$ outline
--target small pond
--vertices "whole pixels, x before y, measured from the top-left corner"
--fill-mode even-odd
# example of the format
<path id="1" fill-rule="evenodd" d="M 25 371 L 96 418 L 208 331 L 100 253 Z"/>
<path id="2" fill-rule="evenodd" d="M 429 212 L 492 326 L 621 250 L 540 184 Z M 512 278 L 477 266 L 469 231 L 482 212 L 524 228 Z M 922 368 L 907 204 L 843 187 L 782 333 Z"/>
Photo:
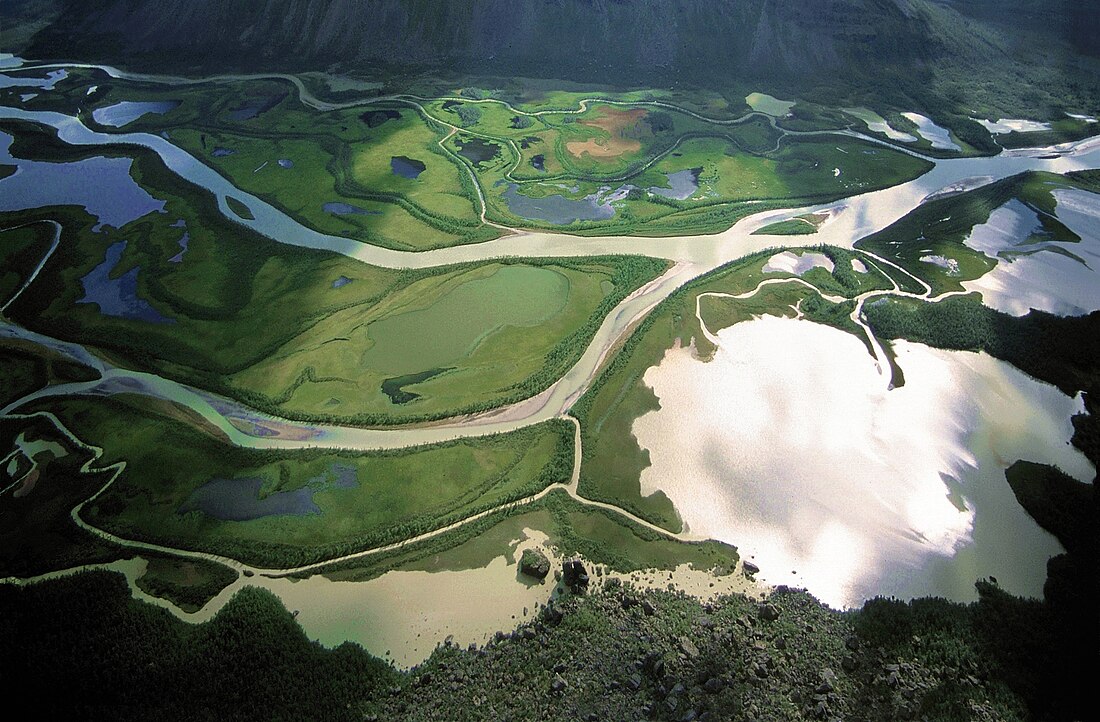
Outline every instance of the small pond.
<path id="1" fill-rule="evenodd" d="M 394 174 L 409 179 L 416 180 L 421 173 L 426 169 L 426 165 L 421 161 L 403 156 L 395 156 L 391 158 L 391 169 Z"/>
<path id="2" fill-rule="evenodd" d="M 259 495 L 264 481 L 259 478 L 242 478 L 238 479 L 214 479 L 195 490 L 178 510 L 179 514 L 198 511 L 222 521 L 246 521 L 265 517 L 286 515 L 299 516 L 320 514 L 321 510 L 313 501 L 313 491 L 307 488 L 272 494 L 260 499 Z"/>
<path id="3" fill-rule="evenodd" d="M 322 207 L 325 212 L 337 215 L 381 215 L 380 211 L 369 210 L 357 206 L 342 202 L 326 202 Z"/>
<path id="4" fill-rule="evenodd" d="M 417 393 L 406 391 L 404 387 L 424 382 L 451 369 L 447 368 L 435 368 L 426 371 L 385 379 L 381 385 L 382 392 L 389 397 L 392 404 L 397 405 L 403 405 L 421 397 Z"/>
<path id="5" fill-rule="evenodd" d="M 335 463 L 319 475 L 308 480 L 303 487 L 295 490 L 275 493 L 259 498 L 265 480 L 258 478 L 212 479 L 194 491 L 176 512 L 180 514 L 197 511 L 224 521 L 245 521 L 272 516 L 295 516 L 318 515 L 323 513 L 313 500 L 314 494 L 324 491 L 350 489 L 358 486 L 358 474 L 354 467 Z"/>
<path id="6" fill-rule="evenodd" d="M 179 239 L 178 243 L 180 250 L 176 255 L 169 259 L 169 263 L 181 263 L 186 252 L 187 252 L 190 239 L 189 232 L 184 232 L 183 236 Z"/>
<path id="7" fill-rule="evenodd" d="M 601 198 L 601 193 L 590 194 L 580 199 L 571 199 L 555 194 L 539 198 L 532 198 L 520 193 L 516 184 L 510 183 L 502 195 L 511 213 L 523 218 L 546 221 L 556 224 L 565 225 L 580 220 L 604 220 L 612 218 L 616 213 L 610 199 Z"/>
<path id="8" fill-rule="evenodd" d="M 469 139 L 456 139 L 455 144 L 459 154 L 476 165 L 493 160 L 500 154 L 500 147 L 494 143 L 488 142 L 480 138 L 471 138 Z"/>
<path id="9" fill-rule="evenodd" d="M 698 178 L 703 169 L 699 167 L 666 174 L 670 188 L 664 188 L 652 187 L 647 189 L 652 194 L 671 199 L 684 200 L 691 197 L 698 189 Z"/>
<path id="10" fill-rule="evenodd" d="M 282 93 L 263 99 L 254 99 L 250 102 L 234 110 L 229 112 L 229 118 L 234 121 L 240 122 L 241 121 L 252 120 L 275 107 L 287 97 L 288 93 Z"/>

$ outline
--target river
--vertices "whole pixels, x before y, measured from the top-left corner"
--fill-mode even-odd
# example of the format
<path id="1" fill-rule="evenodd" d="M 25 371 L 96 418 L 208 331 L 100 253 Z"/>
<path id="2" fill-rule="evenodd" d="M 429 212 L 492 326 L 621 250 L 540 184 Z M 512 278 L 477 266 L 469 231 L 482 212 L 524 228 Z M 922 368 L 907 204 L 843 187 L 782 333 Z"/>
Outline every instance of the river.
<path id="1" fill-rule="evenodd" d="M 496 241 L 421 252 L 403 252 L 376 247 L 311 230 L 265 202 L 238 189 L 212 169 L 160 136 L 140 133 L 97 133 L 68 115 L 0 106 L 0 118 L 26 121 L 53 127 L 65 143 L 93 148 L 126 145 L 150 148 L 180 177 L 213 193 L 224 216 L 279 242 L 338 253 L 361 262 L 391 268 L 423 268 L 511 256 L 566 257 L 635 253 L 668 259 L 674 263 L 665 274 L 629 296 L 608 314 L 577 364 L 540 395 L 495 411 L 421 427 L 370 429 L 294 422 L 259 413 L 235 402 L 153 375 L 114 367 L 77 344 L 47 338 L 0 320 L 0 336 L 24 338 L 101 369 L 104 378 L 93 382 L 63 385 L 41 391 L 0 411 L 7 415 L 29 400 L 55 395 L 128 392 L 169 399 L 192 409 L 227 434 L 234 444 L 255 448 L 341 447 L 367 450 L 405 446 L 513 430 L 566 414 L 595 378 L 601 364 L 634 324 L 682 285 L 726 263 L 761 249 L 803 245 L 805 238 L 752 235 L 765 225 L 806 213 L 830 211 L 832 216 L 811 242 L 850 248 L 856 240 L 890 225 L 939 190 L 959 186 L 974 187 L 1027 170 L 1059 172 L 1100 167 L 1100 141 L 1093 139 L 1061 148 L 1011 152 L 988 158 L 933 160 L 934 168 L 918 179 L 887 189 L 854 196 L 841 202 L 754 214 L 719 234 L 660 238 L 632 237 L 583 237 L 560 233 L 514 230 Z M 372 631 L 360 633 L 333 621 L 341 633 L 317 632 L 328 643 L 355 638 L 377 654 L 404 643 L 400 661 L 409 664 L 426 655 L 442 633 L 437 630 L 421 643 Z M 294 608 L 310 600 L 298 594 L 317 585 L 262 580 Z M 465 582 L 425 574 L 415 582 L 424 595 L 442 594 Z M 290 78 L 304 102 L 320 110 L 342 107 L 312 98 L 299 80 Z M 254 220 L 243 220 L 228 208 L 229 196 L 247 206 Z M 201 610 L 204 617 L 222 606 L 229 590 Z M 501 626 L 500 612 L 514 607 L 511 601 L 490 613 L 491 625 Z M 867 591 L 861 587 L 854 595 L 839 592 L 831 599 L 840 605 Z M 648 440 L 658 461 L 667 442 Z M 303 622 L 325 613 L 323 604 L 315 612 L 302 611 Z M 472 642 L 487 628 L 484 623 L 468 636 Z M 190 83 L 203 81 L 157 78 L 157 82 Z M 505 566 L 492 572 L 502 579 L 512 573 Z M 49 205 L 48 192 L 30 202 Z M 398 578 L 386 574 L 377 583 L 388 585 Z M 731 534 L 733 543 L 746 544 L 743 534 Z M 141 544 L 114 539 L 125 546 L 141 549 Z M 112 71 L 116 77 L 148 78 Z M 675 476 L 668 482 L 670 487 L 686 477 Z M 693 528 L 703 532 L 707 526 L 696 521 Z M 360 602 L 372 594 L 363 586 Z M 678 501 L 691 513 L 691 501 Z M 244 76 L 228 76 L 221 80 L 248 79 Z M 435 584 L 418 585 L 434 576 Z M 182 555 L 202 556 L 176 549 Z M 759 458 L 775 451 L 765 449 Z"/>

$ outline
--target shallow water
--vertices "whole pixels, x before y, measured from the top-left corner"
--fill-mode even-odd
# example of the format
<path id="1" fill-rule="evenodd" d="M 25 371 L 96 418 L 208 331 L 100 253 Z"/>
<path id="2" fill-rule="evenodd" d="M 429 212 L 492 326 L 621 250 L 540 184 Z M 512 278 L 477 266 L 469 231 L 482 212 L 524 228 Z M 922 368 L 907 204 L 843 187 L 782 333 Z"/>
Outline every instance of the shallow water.
<path id="1" fill-rule="evenodd" d="M 100 312 L 105 315 L 163 324 L 174 324 L 177 320 L 163 316 L 156 308 L 137 295 L 137 279 L 140 268 L 136 267 L 117 277 L 112 277 L 112 273 L 120 260 L 127 246 L 126 240 L 111 245 L 106 252 L 104 261 L 92 269 L 81 281 L 85 294 L 77 303 L 94 303 L 98 305 Z"/>
<path id="2" fill-rule="evenodd" d="M 984 127 L 992 134 L 1006 134 L 1014 132 L 1031 132 L 1051 130 L 1052 126 L 1047 122 L 1041 122 L 1023 119 L 1000 119 L 995 122 L 984 119 L 971 118 Z"/>
<path id="3" fill-rule="evenodd" d="M 998 260 L 996 267 L 978 279 L 962 283 L 966 289 L 981 292 L 985 305 L 1016 316 L 1026 315 L 1032 308 L 1062 315 L 1082 315 L 1100 309 L 1100 279 L 1095 272 L 1100 266 L 1100 196 L 1082 191 L 1062 189 L 1054 192 L 1057 203 L 1055 211 L 1060 219 L 1083 239 L 1076 243 L 1033 242 L 1024 244 L 1034 233 L 1042 233 L 1042 227 L 1034 211 L 1015 199 L 992 212 L 987 222 L 974 228 L 964 244 Z M 1063 249 L 1082 260 L 1065 256 L 1056 250 Z M 1029 255 L 1014 255 L 1022 251 Z"/>
<path id="4" fill-rule="evenodd" d="M 93 111 L 92 116 L 95 122 L 105 126 L 116 127 L 122 127 L 138 119 L 147 114 L 164 114 L 174 109 L 180 105 L 180 101 L 171 100 L 169 101 L 150 101 L 146 102 L 130 101 L 123 101 L 110 106 L 99 108 Z"/>
<path id="5" fill-rule="evenodd" d="M 647 189 L 651 194 L 678 200 L 684 200 L 691 197 L 698 189 L 698 175 L 702 168 L 688 169 L 666 174 L 670 188 L 651 187 Z"/>
<path id="6" fill-rule="evenodd" d="M 906 111 L 903 116 L 918 126 L 918 134 L 923 138 L 931 143 L 933 148 L 958 151 L 962 148 L 952 140 L 948 130 L 938 125 L 928 118 L 920 114 Z"/>
<path id="7" fill-rule="evenodd" d="M 313 492 L 307 488 L 270 494 L 260 499 L 260 494 L 264 481 L 260 478 L 238 478 L 234 479 L 214 479 L 195 490 L 178 510 L 179 515 L 197 511 L 214 518 L 225 521 L 244 521 L 283 515 L 300 516 L 320 514 L 321 510 L 313 501 Z"/>
<path id="8" fill-rule="evenodd" d="M 580 220 L 605 220 L 615 216 L 615 210 L 609 202 L 600 200 L 600 194 L 591 194 L 580 199 L 570 199 L 561 195 L 553 194 L 538 198 L 531 198 L 519 192 L 517 184 L 511 182 L 502 194 L 510 212 L 522 218 L 547 221 L 555 224 L 564 225 Z"/>
<path id="9" fill-rule="evenodd" d="M 52 205 L 80 205 L 97 218 L 99 225 L 108 225 L 118 228 L 151 212 L 164 210 L 165 202 L 154 198 L 136 183 L 130 175 L 132 159 L 96 157 L 70 163 L 50 163 L 14 158 L 10 153 L 13 137 L 0 131 L 0 164 L 12 164 L 18 168 L 14 174 L 0 181 L 0 211 L 16 211 Z"/>
<path id="10" fill-rule="evenodd" d="M 1082 404 L 986 355 L 935 350 L 918 344 L 896 344 L 906 386 L 891 391 L 860 340 L 835 329 L 805 321 L 767 317 L 719 331 L 719 349 L 709 364 L 695 359 L 690 349 L 674 349 L 644 377 L 660 399 L 661 409 L 638 418 L 633 428 L 641 446 L 649 450 L 652 466 L 642 473 L 642 492 L 665 491 L 693 534 L 729 541 L 761 567 L 760 579 L 765 583 L 802 585 L 832 606 L 853 606 L 876 594 L 908 598 L 934 594 L 957 600 L 973 600 L 975 579 L 994 574 L 1005 589 L 1020 595 L 1041 596 L 1048 558 L 1062 551 L 1056 541 L 1025 514 L 1004 479 L 1003 469 L 1018 458 L 1055 464 L 1078 479 L 1091 479 L 1095 472 L 1083 455 L 1067 443 L 1072 433 L 1070 417 Z"/>
<path id="11" fill-rule="evenodd" d="M 415 181 L 426 168 L 425 164 L 421 161 L 403 156 L 395 156 L 391 158 L 391 170 L 395 175 Z"/>
<path id="12" fill-rule="evenodd" d="M 783 101 L 765 93 L 754 92 L 745 97 L 745 102 L 754 111 L 777 117 L 783 117 L 787 115 L 796 103 L 793 101 Z"/>
<path id="13" fill-rule="evenodd" d="M 5 74 L 0 74 L 0 88 L 19 87 L 31 87 L 38 88 L 45 91 L 53 90 L 57 82 L 63 80 L 68 77 L 68 72 L 64 69 L 56 69 L 48 72 L 45 77 L 39 77 L 23 75 L 17 76 Z"/>
<path id="14" fill-rule="evenodd" d="M 820 267 L 831 273 L 834 269 L 834 263 L 829 257 L 822 253 L 814 252 L 808 252 L 797 253 L 789 251 L 785 251 L 771 257 L 762 268 L 762 273 L 789 273 L 800 277 L 813 268 Z"/>
<path id="15" fill-rule="evenodd" d="M 337 215 L 381 215 L 381 211 L 374 211 L 365 209 L 343 202 L 326 202 L 322 207 L 325 212 Z"/>
<path id="16" fill-rule="evenodd" d="M 865 123 L 870 131 L 883 134 L 892 140 L 909 143 L 916 142 L 917 138 L 911 134 L 898 131 L 888 124 L 889 123 L 877 113 L 867 108 L 844 108 L 845 112 L 857 118 Z"/>
<path id="17" fill-rule="evenodd" d="M 394 571 L 365 582 L 334 581 L 318 575 L 299 581 L 254 577 L 249 583 L 270 589 L 280 597 L 310 637 L 331 648 L 349 640 L 360 644 L 368 651 L 407 668 L 425 660 L 437 645 L 449 637 L 459 646 L 485 643 L 498 631 L 510 631 L 536 614 L 539 607 L 550 599 L 554 586 L 552 578 L 543 584 L 525 584 L 518 579 L 517 561 L 523 549 L 542 543 L 547 535 L 525 529 L 526 539 L 517 543 L 507 556 L 498 556 L 484 567 L 458 571 Z"/>

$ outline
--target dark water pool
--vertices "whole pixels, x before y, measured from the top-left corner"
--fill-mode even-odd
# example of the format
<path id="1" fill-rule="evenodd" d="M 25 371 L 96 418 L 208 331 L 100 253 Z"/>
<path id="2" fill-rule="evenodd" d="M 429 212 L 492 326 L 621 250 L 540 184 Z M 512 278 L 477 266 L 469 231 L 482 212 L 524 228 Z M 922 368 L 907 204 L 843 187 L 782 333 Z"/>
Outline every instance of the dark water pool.
<path id="1" fill-rule="evenodd" d="M 500 154 L 500 146 L 479 138 L 471 138 L 466 140 L 460 139 L 456 140 L 455 144 L 460 155 L 476 165 L 493 160 Z"/>
<path id="2" fill-rule="evenodd" d="M 391 158 L 391 169 L 394 174 L 402 177 L 415 180 L 426 169 L 426 165 L 421 161 L 403 156 L 395 156 Z"/>
<path id="3" fill-rule="evenodd" d="M 120 260 L 127 246 L 127 241 L 120 241 L 109 246 L 106 252 L 104 261 L 89 272 L 81 281 L 85 291 L 84 297 L 77 303 L 95 303 L 104 315 L 164 324 L 176 323 L 175 319 L 165 317 L 145 300 L 137 296 L 137 281 L 139 268 L 135 267 L 115 279 L 110 276 Z"/>

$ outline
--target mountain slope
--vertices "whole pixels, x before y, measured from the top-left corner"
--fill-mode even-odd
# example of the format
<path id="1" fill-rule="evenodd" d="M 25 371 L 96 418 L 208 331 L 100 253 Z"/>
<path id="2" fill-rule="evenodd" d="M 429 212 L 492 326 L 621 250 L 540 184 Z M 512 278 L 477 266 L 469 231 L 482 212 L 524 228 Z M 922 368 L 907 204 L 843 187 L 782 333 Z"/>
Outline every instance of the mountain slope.
<path id="1" fill-rule="evenodd" d="M 103 61 L 124 66 L 198 73 L 232 70 L 384 70 L 550 78 L 624 86 L 690 85 L 719 91 L 764 89 L 832 103 L 877 101 L 900 108 L 917 107 L 959 117 L 999 110 L 1055 118 L 1064 109 L 1093 112 L 1100 96 L 1100 61 L 1088 51 L 1097 44 L 1087 28 L 1097 25 L 1099 0 L 905 0 L 469 0 L 53 0 L 62 4 L 60 16 L 37 34 L 22 54 L 27 57 Z"/>

